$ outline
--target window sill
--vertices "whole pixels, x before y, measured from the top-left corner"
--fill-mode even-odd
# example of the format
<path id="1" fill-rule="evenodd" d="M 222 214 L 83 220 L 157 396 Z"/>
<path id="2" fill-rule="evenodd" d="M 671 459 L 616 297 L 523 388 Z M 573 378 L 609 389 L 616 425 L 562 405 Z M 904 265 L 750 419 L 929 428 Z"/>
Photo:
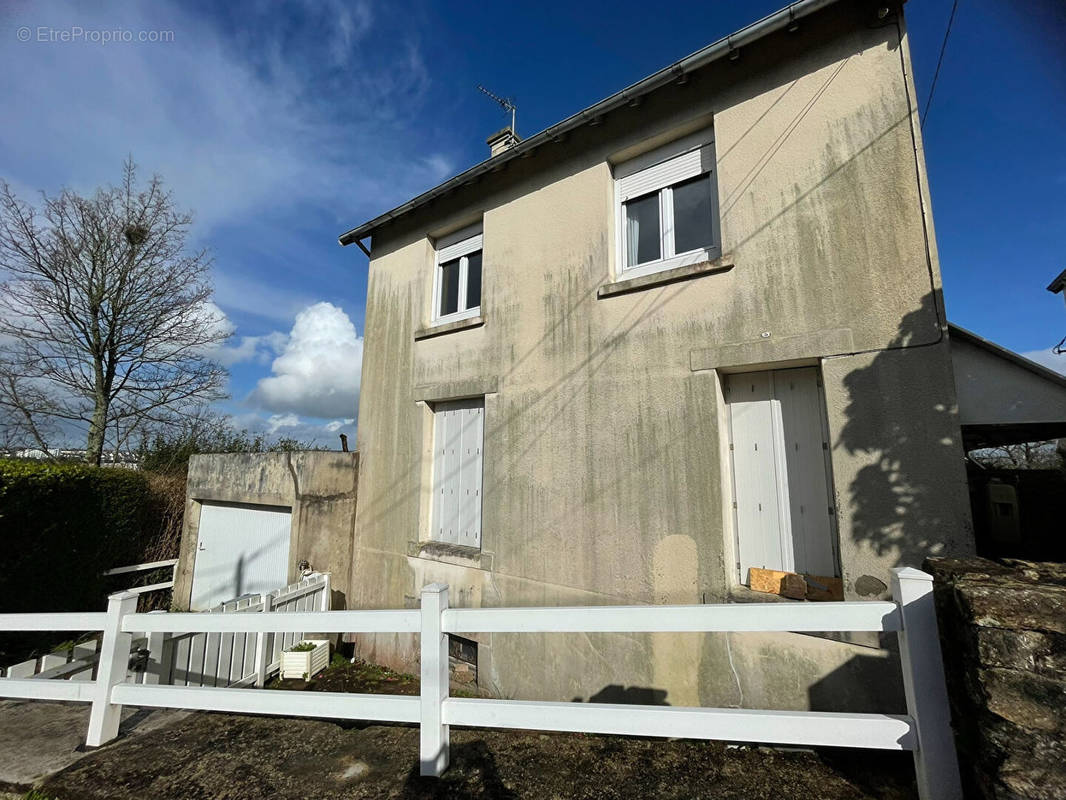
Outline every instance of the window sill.
<path id="1" fill-rule="evenodd" d="M 632 278 L 625 279 L 602 285 L 597 292 L 597 296 L 601 299 L 707 275 L 725 272 L 734 269 L 734 264 L 725 262 L 720 258 L 660 271 Z"/>
<path id="2" fill-rule="evenodd" d="M 414 334 L 414 339 L 419 340 L 433 337 L 457 331 L 479 327 L 483 325 L 485 321 L 483 317 L 479 315 L 469 318 L 443 323 L 434 324 L 418 330 Z"/>
<path id="3" fill-rule="evenodd" d="M 407 555 L 413 557 L 461 566 L 491 571 L 493 559 L 493 554 L 484 552 L 478 548 L 463 546 L 429 540 L 431 541 L 408 541 Z"/>

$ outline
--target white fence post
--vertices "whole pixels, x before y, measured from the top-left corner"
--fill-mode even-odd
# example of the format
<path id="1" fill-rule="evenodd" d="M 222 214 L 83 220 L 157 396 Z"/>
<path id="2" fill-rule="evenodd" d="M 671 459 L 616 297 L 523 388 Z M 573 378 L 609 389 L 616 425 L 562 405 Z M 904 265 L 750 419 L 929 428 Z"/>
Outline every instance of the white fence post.
<path id="1" fill-rule="evenodd" d="M 331 608 L 331 586 L 330 573 L 323 573 L 323 594 L 319 609 L 321 611 L 329 611 Z"/>
<path id="2" fill-rule="evenodd" d="M 267 644 L 269 634 L 265 632 L 258 632 L 256 640 L 255 667 L 256 678 L 255 683 L 256 688 L 262 688 L 265 686 L 266 674 L 268 665 Z M 272 611 L 271 605 L 272 597 L 270 593 L 262 593 L 261 598 L 262 605 L 261 613 L 268 613 Z"/>
<path id="3" fill-rule="evenodd" d="M 129 592 L 119 592 L 109 597 L 99 656 L 97 675 L 92 703 L 86 745 L 99 746 L 115 738 L 118 733 L 122 707 L 111 702 L 112 688 L 126 679 L 132 641 L 132 635 L 121 630 L 123 617 L 136 612 L 137 595 Z"/>
<path id="4" fill-rule="evenodd" d="M 435 583 L 423 587 L 421 591 L 421 621 L 420 640 L 421 662 L 420 678 L 421 683 L 420 720 L 420 775 L 439 777 L 449 764 L 449 727 L 442 722 L 443 702 L 448 696 L 449 684 L 448 640 L 442 629 L 442 613 L 448 606 L 448 588 L 446 584 Z"/>
<path id="5" fill-rule="evenodd" d="M 899 605 L 902 621 L 899 642 L 902 671 L 908 711 L 913 720 L 917 741 L 914 757 L 920 800 L 961 800 L 962 794 L 958 764 L 954 741 L 933 596 L 933 576 L 913 568 L 897 568 L 892 570 L 892 595 Z"/>
<path id="6" fill-rule="evenodd" d="M 172 649 L 168 646 L 169 634 L 162 632 L 152 632 L 147 635 L 147 648 L 149 652 L 148 660 L 142 682 L 147 685 L 169 684 L 170 680 L 170 674 Z M 165 610 L 156 610 L 148 613 L 155 614 L 166 614 Z"/>

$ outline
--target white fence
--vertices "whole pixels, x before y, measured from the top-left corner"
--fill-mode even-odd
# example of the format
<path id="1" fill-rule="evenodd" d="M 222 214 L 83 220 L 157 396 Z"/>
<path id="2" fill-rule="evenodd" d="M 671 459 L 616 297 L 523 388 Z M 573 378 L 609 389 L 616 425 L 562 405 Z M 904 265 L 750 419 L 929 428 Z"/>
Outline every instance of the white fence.
<path id="1" fill-rule="evenodd" d="M 269 676 L 278 671 L 281 651 L 303 638 L 303 633 L 286 630 L 280 633 L 268 632 L 253 633 L 229 631 L 221 633 L 189 632 L 174 634 L 159 631 L 147 635 L 149 654 L 146 683 L 185 686 L 226 687 L 252 685 L 262 687 Z M 219 605 L 205 613 L 276 613 L 328 611 L 330 606 L 330 583 L 328 574 L 314 573 L 298 582 L 272 592 L 239 598 Z"/>
<path id="2" fill-rule="evenodd" d="M 139 572 L 152 571 L 168 567 L 171 569 L 170 578 L 165 581 L 127 589 L 130 593 L 139 594 L 173 588 L 175 573 L 179 559 L 176 558 L 114 568 L 104 571 L 101 575 L 110 576 L 125 574 L 131 574 Z"/>
<path id="3" fill-rule="evenodd" d="M 798 745 L 837 746 L 913 751 L 921 800 L 957 800 L 961 793 L 933 603 L 931 576 L 913 569 L 896 569 L 893 576 L 893 602 L 861 602 L 557 608 L 448 608 L 448 587 L 437 583 L 423 588 L 421 610 L 341 611 L 325 612 L 293 611 L 265 614 L 137 614 L 135 594 L 112 595 L 106 614 L 0 614 L 0 630 L 103 630 L 100 665 L 96 682 L 0 680 L 0 696 L 83 701 L 92 703 L 87 744 L 96 747 L 116 737 L 122 705 L 414 723 L 420 724 L 420 767 L 422 775 L 440 775 L 449 763 L 449 726 L 456 725 L 725 740 Z M 904 715 L 754 710 L 449 698 L 447 633 L 502 632 L 676 632 L 686 631 L 873 631 L 898 633 L 908 713 Z M 132 634 L 266 634 L 295 630 L 335 633 L 419 632 L 421 641 L 421 693 L 420 697 L 362 694 L 262 691 L 253 689 L 138 685 L 126 682 L 126 661 Z"/>

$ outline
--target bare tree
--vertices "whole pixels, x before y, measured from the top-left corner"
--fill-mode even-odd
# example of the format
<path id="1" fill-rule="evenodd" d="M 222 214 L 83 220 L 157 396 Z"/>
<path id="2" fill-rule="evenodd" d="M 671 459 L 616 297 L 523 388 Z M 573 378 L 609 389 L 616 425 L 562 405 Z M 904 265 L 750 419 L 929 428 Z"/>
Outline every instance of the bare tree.
<path id="1" fill-rule="evenodd" d="M 16 198 L 8 185 L 0 180 L 0 266 L 5 278 L 0 299 L 0 419 L 41 448 L 75 430 L 86 435 L 86 461 L 99 465 L 107 441 L 119 449 L 148 424 L 159 424 L 224 396 L 225 370 L 208 356 L 228 335 L 211 311 L 210 259 L 206 251 L 188 253 L 185 240 L 193 217 L 177 208 L 157 175 L 142 189 L 137 186 L 135 165 L 128 159 L 119 185 L 100 188 L 89 198 L 66 188 L 56 197 L 43 196 L 40 210 Z"/>
<path id="2" fill-rule="evenodd" d="M 1061 467 L 1063 463 L 1063 451 L 1057 449 L 1055 440 L 1030 442 L 996 446 L 972 451 L 969 455 L 982 466 L 999 469 L 1056 469 Z"/>

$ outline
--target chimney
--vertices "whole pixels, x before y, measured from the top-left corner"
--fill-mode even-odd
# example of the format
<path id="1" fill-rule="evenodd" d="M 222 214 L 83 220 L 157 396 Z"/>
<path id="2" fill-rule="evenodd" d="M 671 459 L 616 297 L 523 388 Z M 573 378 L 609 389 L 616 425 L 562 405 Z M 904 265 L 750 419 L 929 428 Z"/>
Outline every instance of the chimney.
<path id="1" fill-rule="evenodd" d="M 521 141 L 520 137 L 508 126 L 495 133 L 488 137 L 486 141 L 490 148 L 490 157 L 493 157 L 511 148 Z"/>

